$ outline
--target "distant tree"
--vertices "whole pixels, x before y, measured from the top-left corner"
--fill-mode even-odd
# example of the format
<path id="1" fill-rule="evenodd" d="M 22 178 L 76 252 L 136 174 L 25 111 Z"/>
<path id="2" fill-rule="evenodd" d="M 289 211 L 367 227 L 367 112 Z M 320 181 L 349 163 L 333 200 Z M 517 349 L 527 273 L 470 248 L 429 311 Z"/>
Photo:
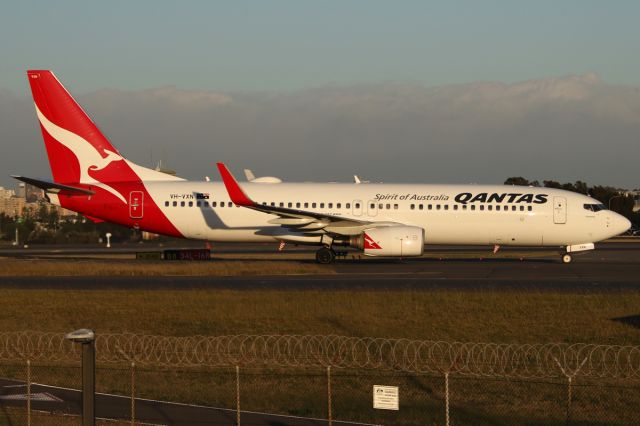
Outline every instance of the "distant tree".
<path id="1" fill-rule="evenodd" d="M 577 192 L 587 195 L 589 193 L 589 189 L 587 184 L 586 183 L 579 180 L 577 181 L 576 181 L 574 185 L 574 191 Z"/>
<path id="2" fill-rule="evenodd" d="M 49 209 L 48 205 L 44 203 L 40 203 L 38 210 L 36 214 L 36 220 L 41 224 L 46 226 L 48 223 Z"/>
<path id="3" fill-rule="evenodd" d="M 552 188 L 561 189 L 564 187 L 559 182 L 551 180 L 544 180 L 543 182 L 543 186 L 548 188 Z"/>
<path id="4" fill-rule="evenodd" d="M 509 177 L 509 178 L 505 180 L 504 184 L 507 185 L 530 186 L 530 183 L 526 178 L 522 177 Z"/>

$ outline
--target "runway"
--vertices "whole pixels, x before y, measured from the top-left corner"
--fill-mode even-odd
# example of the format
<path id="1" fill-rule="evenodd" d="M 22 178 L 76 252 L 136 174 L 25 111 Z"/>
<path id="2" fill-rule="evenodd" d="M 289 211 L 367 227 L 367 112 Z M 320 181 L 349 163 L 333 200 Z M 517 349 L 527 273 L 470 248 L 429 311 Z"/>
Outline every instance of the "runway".
<path id="1" fill-rule="evenodd" d="M 443 289 L 515 291 L 587 291 L 591 292 L 640 291 L 640 243 L 606 243 L 598 245 L 596 250 L 576 255 L 573 264 L 562 264 L 551 251 L 551 256 L 539 257 L 521 249 L 510 253 L 522 254 L 522 260 L 517 256 L 495 257 L 488 248 L 441 247 L 427 252 L 424 257 L 415 259 L 345 259 L 328 266 L 326 274 L 298 275 L 206 276 L 187 276 L 53 277 L 0 277 L 0 288 L 100 290 L 110 289 L 137 290 L 170 289 L 174 290 L 215 289 L 249 290 L 260 289 L 287 290 L 375 290 L 407 290 L 414 291 Z M 241 262 L 248 249 L 235 247 L 232 255 L 223 257 L 226 261 Z M 279 258 L 310 263 L 314 262 L 301 250 L 292 257 L 286 254 Z M 211 267 L 215 268 L 216 261 L 215 252 Z M 268 259 L 278 256 L 269 252 Z M 265 248 L 257 247 L 258 253 Z"/>
<path id="2" fill-rule="evenodd" d="M 135 419 L 137 424 L 185 426 L 192 425 L 237 425 L 237 411 L 230 409 L 135 398 Z M 81 390 L 37 384 L 31 384 L 31 404 L 32 410 L 48 413 L 64 413 L 65 415 L 80 416 L 82 412 Z M 96 418 L 101 420 L 127 422 L 131 419 L 131 397 L 125 396 L 96 393 L 95 404 Z M 327 425 L 328 420 L 246 411 L 241 411 L 241 425 L 317 426 Z M 0 406 L 26 407 L 26 384 L 22 381 L 0 378 Z M 342 426 L 374 426 L 363 423 L 336 421 L 332 424 Z M 37 419 L 37 412 L 33 415 Z"/>

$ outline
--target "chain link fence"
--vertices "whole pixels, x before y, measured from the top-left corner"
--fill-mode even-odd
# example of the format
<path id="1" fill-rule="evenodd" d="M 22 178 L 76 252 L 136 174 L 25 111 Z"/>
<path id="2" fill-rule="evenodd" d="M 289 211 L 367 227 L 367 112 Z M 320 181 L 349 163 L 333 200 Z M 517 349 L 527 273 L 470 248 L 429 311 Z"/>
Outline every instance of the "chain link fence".
<path id="1" fill-rule="evenodd" d="M 104 334 L 96 337 L 96 414 L 99 424 L 332 424 L 420 425 L 575 424 L 640 424 L 640 346 L 625 346 L 545 344 L 531 345 L 419 341 L 403 339 L 358 338 L 339 336 L 216 336 L 173 337 L 124 334 Z M 64 339 L 64 333 L 0 333 L 0 425 L 79 425 L 81 379 L 80 348 Z M 399 410 L 373 409 L 374 385 L 395 386 L 399 391 Z"/>

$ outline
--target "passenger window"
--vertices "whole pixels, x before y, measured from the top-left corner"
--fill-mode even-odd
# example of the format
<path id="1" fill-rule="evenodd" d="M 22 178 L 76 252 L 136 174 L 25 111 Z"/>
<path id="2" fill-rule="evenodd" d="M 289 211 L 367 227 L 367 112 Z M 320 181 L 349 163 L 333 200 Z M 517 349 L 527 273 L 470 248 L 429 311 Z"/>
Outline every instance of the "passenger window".
<path id="1" fill-rule="evenodd" d="M 180 205 L 182 206 L 180 207 L 185 207 L 186 203 L 183 201 L 181 201 Z"/>
<path id="2" fill-rule="evenodd" d="M 480 205 L 479 208 L 481 211 L 484 211 L 484 207 L 486 207 L 484 205 Z"/>
<path id="3" fill-rule="evenodd" d="M 340 209 L 341 207 L 341 203 L 337 203 L 336 206 L 337 209 Z"/>
<path id="4" fill-rule="evenodd" d="M 324 208 L 324 203 L 320 203 L 319 207 L 322 209 Z"/>
<path id="5" fill-rule="evenodd" d="M 411 210 L 414 210 L 415 208 L 415 204 L 411 204 L 410 207 Z"/>
<path id="6" fill-rule="evenodd" d="M 457 204 L 453 206 L 454 211 L 455 210 L 458 210 L 459 206 Z"/>
<path id="7" fill-rule="evenodd" d="M 524 211 L 525 210 L 524 206 L 520 206 L 520 211 Z"/>
<path id="8" fill-rule="evenodd" d="M 328 203 L 328 208 L 331 209 L 333 208 L 333 203 Z"/>
<path id="9" fill-rule="evenodd" d="M 279 207 L 284 207 L 284 203 L 282 202 L 280 202 L 279 205 Z"/>
<path id="10" fill-rule="evenodd" d="M 496 211 L 500 211 L 500 205 L 496 205 Z"/>
<path id="11" fill-rule="evenodd" d="M 300 208 L 301 207 L 301 203 L 299 202 L 296 203 L 296 208 Z"/>
<path id="12" fill-rule="evenodd" d="M 465 204 L 466 205 L 462 205 L 462 209 L 465 210 L 467 210 L 467 205 Z"/>
<path id="13" fill-rule="evenodd" d="M 449 210 L 449 205 L 444 205 L 444 210 Z"/>
<path id="14" fill-rule="evenodd" d="M 165 207 L 169 207 L 169 201 L 165 201 Z"/>
<path id="15" fill-rule="evenodd" d="M 350 209 L 351 207 L 350 203 L 346 203 L 346 209 Z"/>
<path id="16" fill-rule="evenodd" d="M 304 204 L 304 208 L 308 208 L 309 204 L 310 203 L 306 202 Z"/>
<path id="17" fill-rule="evenodd" d="M 421 203 L 419 206 L 419 210 L 423 210 L 423 206 Z"/>
<path id="18" fill-rule="evenodd" d="M 494 207 L 492 205 L 488 205 L 487 208 L 489 211 L 492 211 L 492 207 Z"/>
<path id="19" fill-rule="evenodd" d="M 516 211 L 517 207 L 515 205 L 513 206 L 512 207 L 512 211 Z"/>
<path id="20" fill-rule="evenodd" d="M 217 202 L 214 201 L 211 203 L 212 207 L 215 207 L 213 208 L 217 207 Z"/>
<path id="21" fill-rule="evenodd" d="M 188 204 L 189 207 L 193 207 L 194 203 L 191 201 L 189 201 Z"/>
<path id="22" fill-rule="evenodd" d="M 270 205 L 273 207 L 275 207 L 275 202 L 271 202 Z"/>
<path id="23" fill-rule="evenodd" d="M 355 208 L 358 209 L 360 208 L 360 203 L 355 203 Z"/>
<path id="24" fill-rule="evenodd" d="M 399 205 L 398 204 L 394 204 L 394 210 L 398 210 Z"/>
<path id="25" fill-rule="evenodd" d="M 428 206 L 428 210 L 432 210 L 433 207 L 430 203 Z"/>
<path id="26" fill-rule="evenodd" d="M 471 205 L 471 210 L 474 211 L 476 210 L 476 206 L 475 205 Z"/>
<path id="27" fill-rule="evenodd" d="M 532 211 L 532 206 L 528 206 L 528 211 Z"/>
<path id="28" fill-rule="evenodd" d="M 172 205 L 174 206 L 172 207 L 176 207 L 177 205 L 177 201 L 173 201 Z"/>
<path id="29" fill-rule="evenodd" d="M 288 203 L 288 208 L 291 208 L 293 205 L 293 203 L 291 202 Z"/>
<path id="30" fill-rule="evenodd" d="M 316 208 L 316 203 L 314 203 L 316 202 L 312 203 L 312 208 Z"/>

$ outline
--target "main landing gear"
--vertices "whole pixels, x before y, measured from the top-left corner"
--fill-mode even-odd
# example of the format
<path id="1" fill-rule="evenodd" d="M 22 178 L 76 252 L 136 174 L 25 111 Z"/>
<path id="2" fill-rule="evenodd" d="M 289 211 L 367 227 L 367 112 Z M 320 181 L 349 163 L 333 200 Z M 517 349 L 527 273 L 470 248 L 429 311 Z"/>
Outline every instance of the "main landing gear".
<path id="1" fill-rule="evenodd" d="M 328 264 L 332 263 L 335 259 L 336 255 L 335 251 L 331 248 L 327 247 L 321 247 L 316 253 L 316 261 L 320 264 Z"/>

